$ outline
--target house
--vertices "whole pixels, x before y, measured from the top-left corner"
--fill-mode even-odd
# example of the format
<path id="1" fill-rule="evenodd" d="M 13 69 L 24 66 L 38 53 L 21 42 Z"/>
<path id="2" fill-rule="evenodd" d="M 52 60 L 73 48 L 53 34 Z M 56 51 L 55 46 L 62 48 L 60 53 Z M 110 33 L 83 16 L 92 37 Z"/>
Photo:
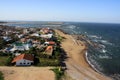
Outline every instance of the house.
<path id="1" fill-rule="evenodd" d="M 18 34 L 15 35 L 19 38 L 25 37 L 24 36 L 23 34 L 18 35 Z"/>
<path id="2" fill-rule="evenodd" d="M 15 43 L 14 45 L 13 43 L 13 48 L 10 50 L 13 51 L 17 50 L 21 51 L 28 50 L 33 46 L 29 43 Z"/>
<path id="3" fill-rule="evenodd" d="M 57 44 L 53 41 L 49 41 L 44 43 L 46 45 L 53 45 Z"/>
<path id="4" fill-rule="evenodd" d="M 53 36 L 53 34 L 41 34 L 40 37 L 43 38 L 52 38 Z"/>
<path id="5" fill-rule="evenodd" d="M 8 42 L 8 41 L 13 40 L 9 37 L 5 36 L 3 36 L 3 39 Z"/>
<path id="6" fill-rule="evenodd" d="M 33 34 L 30 35 L 33 36 L 39 37 L 40 35 L 37 33 L 33 33 Z"/>
<path id="7" fill-rule="evenodd" d="M 41 42 L 38 40 L 32 40 L 32 45 L 33 47 L 37 47 L 40 46 Z"/>
<path id="8" fill-rule="evenodd" d="M 17 67 L 18 66 L 29 66 L 34 63 L 34 56 L 31 54 L 22 54 L 17 56 L 12 60 L 11 64 L 12 63 L 15 63 Z"/>
<path id="9" fill-rule="evenodd" d="M 32 43 L 35 44 L 40 44 L 40 41 L 38 40 L 32 40 Z"/>
<path id="10" fill-rule="evenodd" d="M 45 49 L 45 54 L 52 55 L 53 51 L 53 46 L 47 46 L 46 51 Z"/>
<path id="11" fill-rule="evenodd" d="M 30 43 L 31 41 L 31 39 L 27 38 L 21 38 L 20 41 L 22 43 Z"/>
<path id="12" fill-rule="evenodd" d="M 23 29 L 23 34 L 25 34 L 29 33 L 28 29 Z"/>
<path id="13" fill-rule="evenodd" d="M 49 32 L 49 28 L 43 28 L 39 31 L 42 32 L 44 34 L 48 34 Z"/>
<path id="14" fill-rule="evenodd" d="M 25 43 L 27 42 L 26 38 L 22 38 L 21 37 L 20 42 Z"/>

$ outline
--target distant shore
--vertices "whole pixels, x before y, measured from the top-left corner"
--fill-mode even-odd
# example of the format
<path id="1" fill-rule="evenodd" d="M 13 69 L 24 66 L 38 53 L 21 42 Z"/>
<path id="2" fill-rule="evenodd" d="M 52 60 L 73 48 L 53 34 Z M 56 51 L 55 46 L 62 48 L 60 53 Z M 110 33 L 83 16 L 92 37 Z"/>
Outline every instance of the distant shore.
<path id="1" fill-rule="evenodd" d="M 87 48 L 85 44 L 83 44 L 85 43 L 79 40 L 74 39 L 73 36 L 70 35 L 61 30 L 55 30 L 56 32 L 57 33 L 61 36 L 66 38 L 62 43 L 61 45 L 62 47 L 65 51 L 68 57 L 68 58 L 65 62 L 68 69 L 67 71 L 66 71 L 68 75 L 72 78 L 76 80 L 80 80 L 78 79 L 81 78 L 81 80 L 87 79 L 92 80 L 111 80 L 110 78 L 103 75 L 99 73 L 94 70 L 93 69 L 89 63 L 88 62 L 86 58 L 86 48 Z"/>

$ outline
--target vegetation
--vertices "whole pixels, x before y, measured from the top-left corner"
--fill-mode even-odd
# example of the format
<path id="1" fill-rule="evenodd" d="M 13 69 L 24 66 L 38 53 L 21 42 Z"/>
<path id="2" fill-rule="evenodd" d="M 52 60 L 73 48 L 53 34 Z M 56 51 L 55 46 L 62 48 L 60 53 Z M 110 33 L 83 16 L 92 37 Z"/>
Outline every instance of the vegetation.
<path id="1" fill-rule="evenodd" d="M 60 80 L 64 74 L 64 70 L 61 69 L 61 67 L 58 67 L 51 69 L 55 74 L 56 78 L 56 80 Z"/>
<path id="2" fill-rule="evenodd" d="M 37 66 L 59 66 L 60 65 L 60 61 L 56 59 L 49 59 L 43 58 L 39 58 L 39 64 L 38 62 Z"/>
<path id="3" fill-rule="evenodd" d="M 6 61 L 5 65 L 8 66 L 12 66 L 12 63 L 11 63 L 13 59 L 13 57 L 9 56 L 7 60 Z"/>
<path id="4" fill-rule="evenodd" d="M 6 64 L 6 62 L 8 58 L 8 56 L 0 56 L 0 66 L 5 66 Z"/>
<path id="5" fill-rule="evenodd" d="M 5 41 L 1 38 L 0 39 L 0 48 L 1 50 L 4 46 L 5 45 L 6 45 Z"/>
<path id="6" fill-rule="evenodd" d="M 4 80 L 3 74 L 4 73 L 0 72 L 0 80 Z"/>

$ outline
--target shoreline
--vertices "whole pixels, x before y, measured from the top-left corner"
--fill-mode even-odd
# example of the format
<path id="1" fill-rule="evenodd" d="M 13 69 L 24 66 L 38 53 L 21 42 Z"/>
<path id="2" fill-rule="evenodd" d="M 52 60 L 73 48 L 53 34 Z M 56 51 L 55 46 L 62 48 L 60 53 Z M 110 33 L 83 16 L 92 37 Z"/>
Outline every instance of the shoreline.
<path id="1" fill-rule="evenodd" d="M 65 61 L 68 69 L 71 69 L 71 70 L 68 70 L 66 71 L 73 79 L 75 79 L 75 80 L 79 80 L 78 78 L 81 78 L 77 76 L 76 76 L 73 74 L 80 75 L 83 79 L 89 79 L 89 80 L 111 80 L 111 78 L 99 72 L 96 68 L 94 68 L 94 66 L 90 63 L 90 61 L 88 60 L 87 55 L 88 54 L 86 49 L 86 45 L 84 44 L 84 42 L 77 40 L 71 35 L 70 34 L 66 34 L 66 33 L 65 34 L 63 30 L 56 29 L 55 31 L 61 36 L 65 37 L 66 39 L 69 39 L 65 42 L 66 41 L 62 42 L 62 44 L 61 44 L 63 48 L 67 54 L 68 57 L 72 57 L 68 59 L 67 61 Z M 77 50 L 80 50 L 80 48 L 83 48 L 81 49 L 81 53 L 78 53 L 78 51 L 71 50 L 69 48 L 71 48 L 72 49 L 73 48 L 73 46 L 77 48 L 79 48 Z M 71 46 L 67 45 L 67 43 L 66 42 L 68 42 L 68 44 L 72 44 L 73 43 L 73 45 L 70 45 Z M 92 76 L 91 75 L 90 73 L 94 74 Z M 76 70 L 76 72 L 72 70 Z M 69 40 L 70 42 L 68 42 Z M 81 44 L 83 44 L 82 46 Z M 69 46 L 69 48 L 67 48 Z M 76 53 L 75 55 L 74 53 Z M 70 72 L 72 72 L 71 74 Z M 78 43 L 80 43 L 78 44 Z M 79 56 L 81 56 L 79 57 Z M 74 39 L 74 40 L 73 39 Z M 76 44 L 75 43 L 76 43 Z M 66 45 L 65 44 L 66 44 Z M 80 45 L 79 45 L 80 44 Z M 75 49 L 75 48 L 74 48 Z"/>
<path id="2" fill-rule="evenodd" d="M 92 69 L 100 74 L 107 76 L 98 70 L 97 71 L 97 67 L 96 69 L 95 67 L 90 61 L 89 59 L 88 61 L 88 56 L 87 58 L 88 52 L 86 50 L 85 56 L 86 60 Z"/>

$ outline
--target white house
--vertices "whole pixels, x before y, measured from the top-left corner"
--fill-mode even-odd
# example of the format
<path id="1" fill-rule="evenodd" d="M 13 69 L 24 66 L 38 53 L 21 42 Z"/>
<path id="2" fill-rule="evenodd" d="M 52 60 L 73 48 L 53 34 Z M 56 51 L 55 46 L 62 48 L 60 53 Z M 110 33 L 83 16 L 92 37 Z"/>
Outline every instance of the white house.
<path id="1" fill-rule="evenodd" d="M 10 41 L 12 39 L 10 38 L 6 36 L 5 36 L 2 38 L 6 41 Z"/>
<path id="2" fill-rule="evenodd" d="M 40 37 L 45 38 L 52 38 L 53 34 L 41 34 Z"/>
<path id="3" fill-rule="evenodd" d="M 23 43 L 19 43 L 17 44 L 13 44 L 14 46 L 10 51 L 20 50 L 21 51 L 28 50 L 33 46 L 31 44 L 27 43 L 21 44 Z"/>
<path id="4" fill-rule="evenodd" d="M 37 33 L 33 33 L 33 34 L 30 35 L 33 36 L 39 37 L 40 35 Z"/>
<path id="5" fill-rule="evenodd" d="M 12 60 L 11 64 L 12 63 L 15 63 L 17 67 L 18 66 L 29 66 L 34 63 L 34 56 L 31 54 L 22 54 L 17 56 Z"/>
<path id="6" fill-rule="evenodd" d="M 18 36 L 18 38 L 21 38 L 25 35 L 21 34 L 16 36 Z"/>

